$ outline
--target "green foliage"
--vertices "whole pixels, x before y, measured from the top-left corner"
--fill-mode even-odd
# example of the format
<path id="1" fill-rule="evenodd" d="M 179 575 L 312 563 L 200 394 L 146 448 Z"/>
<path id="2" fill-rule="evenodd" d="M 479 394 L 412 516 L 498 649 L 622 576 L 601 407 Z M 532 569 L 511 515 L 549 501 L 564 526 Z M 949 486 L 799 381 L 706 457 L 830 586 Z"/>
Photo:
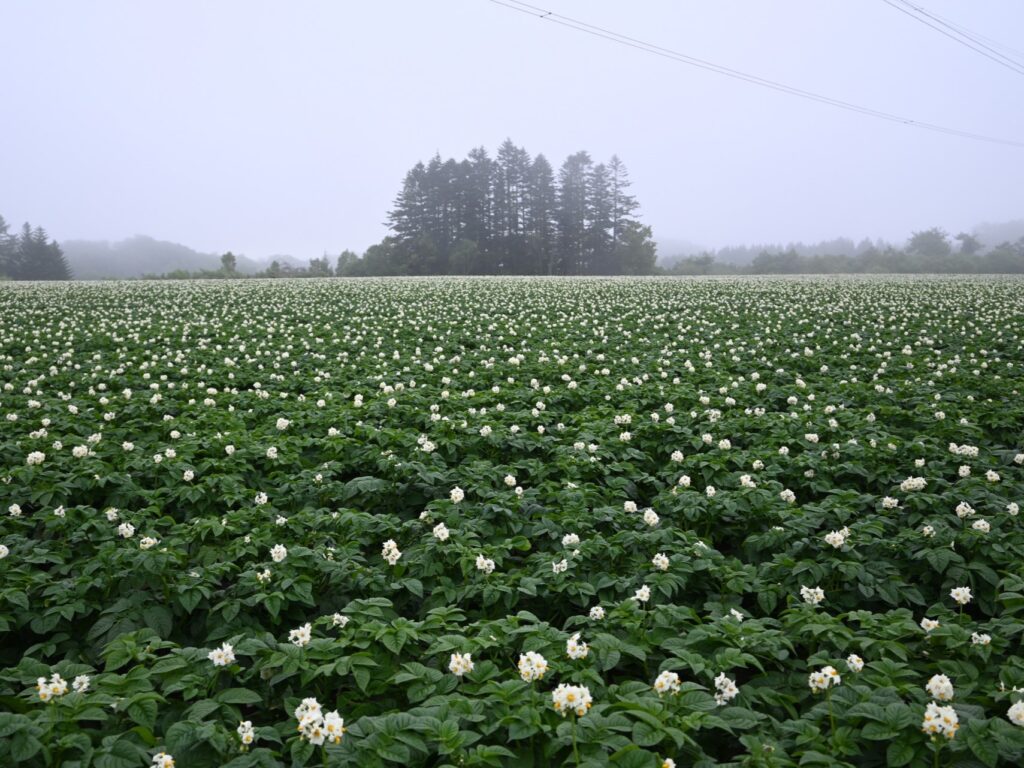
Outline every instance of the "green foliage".
<path id="1" fill-rule="evenodd" d="M 1024 625 L 1024 531 L 1016 505 L 1024 502 L 1023 291 L 1016 280 L 444 280 L 248 281 L 0 286 L 0 765 L 144 768 L 162 751 L 189 768 L 296 766 L 545 766 L 774 765 L 1019 765 L 1024 759 L 1024 731 L 1008 715 L 1024 683 L 1019 647 Z M 921 732 L 931 677 L 950 678 L 959 729 L 951 740 Z M 296 711 L 310 697 L 345 720 L 341 743 L 313 744 L 298 733 Z M 593 705 L 580 717 L 556 713 L 551 693 L 561 684 L 587 687 Z M 516 664 L 529 651 L 548 661 L 541 680 L 525 681 Z M 833 666 L 843 681 L 822 694 L 811 692 L 809 674 Z M 459 678 L 449 670 L 453 654 L 470 654 L 473 669 Z M 736 682 L 737 696 L 716 701 L 723 679 Z M 65 689 L 42 701 L 38 679 Z M 824 601 L 810 605 L 802 588 L 821 588 Z M 254 741 L 244 746 L 237 728 L 249 721 Z M 962 586 L 973 594 L 963 607 L 950 594 Z"/>

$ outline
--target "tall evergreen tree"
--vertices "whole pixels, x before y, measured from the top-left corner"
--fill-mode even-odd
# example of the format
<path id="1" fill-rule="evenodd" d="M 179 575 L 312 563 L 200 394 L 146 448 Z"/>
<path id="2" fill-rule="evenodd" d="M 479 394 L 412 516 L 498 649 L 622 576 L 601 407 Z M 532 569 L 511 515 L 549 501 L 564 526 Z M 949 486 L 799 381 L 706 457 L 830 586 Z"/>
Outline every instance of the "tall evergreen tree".
<path id="1" fill-rule="evenodd" d="M 588 202 L 588 179 L 592 161 L 587 151 L 580 151 L 566 158 L 559 171 L 559 178 L 557 223 L 558 261 L 555 272 L 561 274 L 584 274 L 588 269 L 585 241 L 587 230 Z"/>
<path id="2" fill-rule="evenodd" d="M 17 250 L 17 237 L 9 233 L 9 226 L 3 216 L 0 216 L 0 277 L 13 279 L 12 271 L 14 267 L 14 261 Z"/>
<path id="3" fill-rule="evenodd" d="M 45 230 L 41 227 L 33 228 L 26 222 L 22 229 L 13 258 L 10 263 L 10 277 L 14 279 L 31 280 L 70 280 L 70 271 L 62 250 L 56 242 L 50 240 Z"/>
<path id="4" fill-rule="evenodd" d="M 468 166 L 465 178 L 465 194 L 463 239 L 476 244 L 475 250 L 463 245 L 459 250 L 459 264 L 464 273 L 482 273 L 490 260 L 494 230 L 494 162 L 483 147 L 477 147 L 469 153 L 467 161 Z"/>
<path id="5" fill-rule="evenodd" d="M 529 247 L 530 274 L 552 274 L 554 267 L 554 258 L 556 246 L 556 219 L 558 199 L 552 167 L 543 154 L 538 154 L 531 165 L 528 183 L 529 191 L 526 215 L 526 227 Z"/>
<path id="6" fill-rule="evenodd" d="M 617 155 L 613 155 L 608 164 L 611 201 L 611 243 L 613 250 L 617 249 L 623 229 L 627 222 L 633 219 L 638 206 L 636 199 L 627 192 L 631 184 L 625 164 L 619 159 Z"/>
<path id="7" fill-rule="evenodd" d="M 396 239 L 400 242 L 411 240 L 428 228 L 426 212 L 427 182 L 427 168 L 422 162 L 418 162 L 407 173 L 403 181 L 402 188 L 395 200 L 386 223 L 395 233 Z"/>
<path id="8" fill-rule="evenodd" d="M 613 208 L 609 170 L 602 162 L 590 169 L 587 180 L 587 229 L 585 239 L 585 250 L 588 274 L 613 274 L 617 272 L 611 235 Z"/>
<path id="9" fill-rule="evenodd" d="M 498 256 L 498 271 L 510 273 L 521 273 L 525 271 L 524 256 L 526 248 L 526 228 L 531 160 L 529 153 L 524 149 L 515 145 L 509 138 L 499 148 L 495 164 L 494 211 Z"/>

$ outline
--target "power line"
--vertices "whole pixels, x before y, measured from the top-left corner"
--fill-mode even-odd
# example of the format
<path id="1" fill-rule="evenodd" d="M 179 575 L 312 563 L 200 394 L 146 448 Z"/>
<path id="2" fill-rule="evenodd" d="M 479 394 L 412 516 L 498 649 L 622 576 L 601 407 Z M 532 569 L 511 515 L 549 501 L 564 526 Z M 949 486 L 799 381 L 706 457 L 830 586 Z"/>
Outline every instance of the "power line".
<path id="1" fill-rule="evenodd" d="M 493 3 L 530 16 L 664 58 L 804 99 L 832 106 L 864 115 L 963 138 L 1009 146 L 1024 147 L 1024 142 L 985 135 L 920 121 L 848 102 L 733 69 L 666 48 L 662 47 L 535 6 L 520 0 L 488 0 Z"/>
<path id="2" fill-rule="evenodd" d="M 943 22 L 947 25 L 963 33 L 967 36 L 978 41 L 984 41 L 994 48 L 1001 49 L 1010 53 L 1015 57 L 1024 57 L 1024 51 L 1012 47 L 995 39 L 973 31 L 933 11 L 927 11 L 919 6 L 915 6 L 920 10 L 933 19 Z"/>
<path id="3" fill-rule="evenodd" d="M 921 6 L 912 4 L 904 0 L 900 0 L 914 9 L 943 25 L 959 33 L 996 54 L 1016 64 L 1022 64 L 1022 59 L 1015 59 L 1015 57 L 1024 57 L 1024 52 L 1002 43 L 992 38 L 973 31 L 933 11 L 929 11 Z M 998 48 L 1015 55 L 1009 56 L 999 53 Z"/>
<path id="4" fill-rule="evenodd" d="M 934 17 L 923 9 L 903 0 L 898 0 L 898 4 L 892 0 L 881 0 L 886 4 L 893 8 L 992 61 L 1018 74 L 1024 75 L 1024 65 L 1002 54 L 985 44 L 964 33 L 958 31 L 949 24 Z M 939 24 L 953 31 L 951 33 L 922 17 L 933 18 Z"/>

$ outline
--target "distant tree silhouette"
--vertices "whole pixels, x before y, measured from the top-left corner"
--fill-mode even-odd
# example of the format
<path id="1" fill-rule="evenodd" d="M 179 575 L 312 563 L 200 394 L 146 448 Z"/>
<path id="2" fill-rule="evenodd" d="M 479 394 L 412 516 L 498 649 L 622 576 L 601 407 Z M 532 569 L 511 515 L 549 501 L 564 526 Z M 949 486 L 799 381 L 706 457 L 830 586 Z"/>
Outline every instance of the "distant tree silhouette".
<path id="1" fill-rule="evenodd" d="M 0 217 L 0 275 L 15 280 L 67 280 L 71 278 L 70 271 L 62 250 L 56 242 L 50 240 L 45 230 L 40 227 L 33 228 L 28 222 L 23 225 L 20 235 L 14 237 L 9 233 L 7 222 Z"/>
<path id="2" fill-rule="evenodd" d="M 221 256 L 221 260 L 222 268 L 225 274 L 230 276 L 235 274 L 237 269 L 237 258 L 230 250 Z"/>
<path id="3" fill-rule="evenodd" d="M 640 225 L 636 218 L 637 201 L 626 192 L 629 182 L 625 165 L 616 156 L 607 164 L 594 164 L 587 151 L 570 155 L 559 169 L 557 182 L 551 165 L 542 154 L 532 158 L 526 150 L 506 138 L 493 160 L 482 146 L 472 150 L 464 161 L 444 160 L 439 155 L 413 166 L 407 173 L 386 221 L 393 234 L 366 252 L 360 264 L 346 265 L 346 274 L 591 274 L 648 273 L 654 270 L 651 228 Z"/>

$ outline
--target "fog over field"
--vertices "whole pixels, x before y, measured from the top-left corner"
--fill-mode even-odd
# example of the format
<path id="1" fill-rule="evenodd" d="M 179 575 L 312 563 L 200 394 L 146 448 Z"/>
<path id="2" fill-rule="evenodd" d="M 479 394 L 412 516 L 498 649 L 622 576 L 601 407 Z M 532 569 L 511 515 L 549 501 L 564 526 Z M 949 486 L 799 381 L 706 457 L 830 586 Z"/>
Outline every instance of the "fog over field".
<path id="1" fill-rule="evenodd" d="M 1024 152 L 1024 0 L 646 0 L 145 0 L 0 0 L 0 511 L 0 768 L 886 768 L 1024 766 Z"/>
<path id="2" fill-rule="evenodd" d="M 910 15 L 900 2 L 820 3 L 813 0 L 619 3 L 608 0 L 553 0 L 538 11 L 478 0 L 431 3 L 107 2 L 6 2 L 0 10 L 5 39 L 0 51 L 7 114 L 0 157 L 0 212 L 14 229 L 24 221 L 43 226 L 56 241 L 120 241 L 140 234 L 217 255 L 229 250 L 265 265 L 279 253 L 306 260 L 350 248 L 359 254 L 389 233 L 384 222 L 409 167 L 432 156 L 461 158 L 477 146 L 494 153 L 505 138 L 557 164 L 584 149 L 598 162 L 617 154 L 629 168 L 642 223 L 651 226 L 661 256 L 747 244 L 812 243 L 840 236 L 901 244 L 914 232 L 940 225 L 953 235 L 981 224 L 1024 219 L 1019 181 L 1024 173 L 1024 148 L 930 131 L 806 100 L 588 34 L 559 21 L 565 17 L 771 81 L 905 118 L 1010 141 L 1024 142 L 1023 74 L 998 57 L 1024 62 L 1013 32 L 1024 27 L 1024 5 L 1008 0 L 969 4 L 929 0 L 926 11 L 971 31 L 986 46 L 976 51 Z"/>

